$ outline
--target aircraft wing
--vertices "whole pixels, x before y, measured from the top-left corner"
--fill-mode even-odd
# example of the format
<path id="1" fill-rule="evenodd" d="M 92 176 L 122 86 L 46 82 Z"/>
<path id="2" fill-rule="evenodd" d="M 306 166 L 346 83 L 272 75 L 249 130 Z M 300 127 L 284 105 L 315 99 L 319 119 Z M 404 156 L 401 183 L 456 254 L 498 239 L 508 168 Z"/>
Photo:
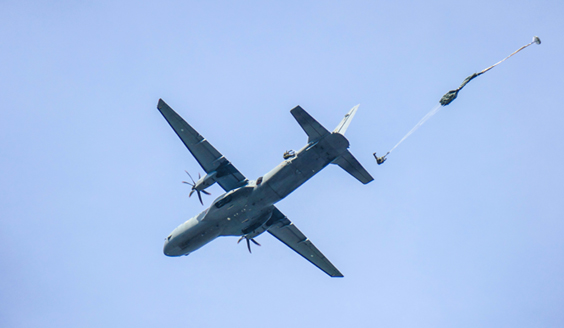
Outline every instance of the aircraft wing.
<path id="1" fill-rule="evenodd" d="M 307 260 L 332 277 L 344 277 L 339 271 L 312 243 L 288 218 L 275 207 L 271 219 L 276 220 L 268 229 L 268 232 L 282 242 L 299 254 Z"/>
<path id="2" fill-rule="evenodd" d="M 210 173 L 216 171 L 215 179 L 218 183 L 226 192 L 246 184 L 248 180 L 220 153 L 202 136 L 195 130 L 180 116 L 160 98 L 157 107 L 161 113 L 206 173 Z"/>

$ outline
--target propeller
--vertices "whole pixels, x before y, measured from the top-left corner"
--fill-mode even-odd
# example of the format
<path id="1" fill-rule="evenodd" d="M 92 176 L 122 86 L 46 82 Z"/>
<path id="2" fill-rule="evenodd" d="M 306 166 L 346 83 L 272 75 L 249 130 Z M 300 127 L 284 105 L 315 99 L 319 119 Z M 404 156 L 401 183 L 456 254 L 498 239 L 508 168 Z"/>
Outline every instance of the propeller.
<path id="1" fill-rule="evenodd" d="M 207 195 L 211 195 L 211 193 L 210 193 L 205 190 L 200 190 L 196 189 L 196 184 L 194 180 L 189 173 L 185 170 L 185 171 L 188 175 L 189 176 L 192 183 L 184 181 L 181 182 L 189 185 L 193 187 L 192 188 L 189 194 L 189 197 L 191 197 L 194 192 L 195 191 L 196 191 L 200 202 L 203 205 L 202 197 L 200 192 L 202 192 Z M 198 175 L 198 179 L 202 178 L 201 177 L 199 173 Z"/>
<path id="2" fill-rule="evenodd" d="M 256 241 L 252 238 L 248 238 L 248 237 L 244 235 L 238 240 L 237 244 L 239 244 L 245 237 L 246 239 L 246 241 L 249 252 L 252 254 L 250 243 L 251 240 L 255 245 L 260 246 L 262 245 Z"/>

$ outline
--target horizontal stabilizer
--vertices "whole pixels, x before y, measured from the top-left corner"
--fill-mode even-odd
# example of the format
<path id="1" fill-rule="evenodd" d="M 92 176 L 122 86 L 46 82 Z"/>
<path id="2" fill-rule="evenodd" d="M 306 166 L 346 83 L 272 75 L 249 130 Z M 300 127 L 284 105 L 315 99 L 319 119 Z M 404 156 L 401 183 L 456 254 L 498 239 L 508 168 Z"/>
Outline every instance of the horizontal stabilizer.
<path id="1" fill-rule="evenodd" d="M 346 150 L 343 154 L 335 159 L 332 163 L 338 165 L 354 177 L 364 184 L 366 184 L 374 180 L 373 178 L 350 152 L 350 151 Z"/>
<path id="2" fill-rule="evenodd" d="M 308 136 L 308 143 L 314 140 L 320 139 L 330 132 L 326 129 L 310 115 L 304 110 L 299 106 L 297 106 L 291 110 L 291 113 L 297 121 L 301 126 Z"/>
<path id="3" fill-rule="evenodd" d="M 344 135 L 354 116 L 360 105 L 356 105 L 348 112 L 333 132 L 335 133 L 339 133 L 343 135 Z"/>

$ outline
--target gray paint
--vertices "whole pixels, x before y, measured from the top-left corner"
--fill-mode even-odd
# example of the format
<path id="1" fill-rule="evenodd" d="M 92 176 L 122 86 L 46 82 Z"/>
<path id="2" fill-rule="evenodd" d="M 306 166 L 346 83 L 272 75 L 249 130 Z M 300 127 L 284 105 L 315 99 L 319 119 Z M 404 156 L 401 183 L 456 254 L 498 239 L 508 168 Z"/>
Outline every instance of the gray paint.
<path id="1" fill-rule="evenodd" d="M 345 169 L 364 183 L 371 182 L 372 178 L 348 151 L 349 141 L 339 132 L 330 133 L 299 106 L 291 111 L 309 137 L 309 142 L 292 157 L 285 160 L 262 177 L 262 181 L 249 181 L 239 172 L 214 148 L 167 105 L 160 99 L 158 108 L 204 169 L 208 174 L 196 183 L 195 188 L 201 190 L 209 186 L 211 180 L 228 177 L 222 185 L 227 192 L 213 201 L 209 208 L 176 228 L 165 241 L 164 254 L 168 256 L 176 256 L 187 255 L 220 236 L 243 236 L 249 240 L 270 229 L 270 233 L 331 276 L 342 277 L 342 275 L 317 249 L 274 205 L 300 186 L 332 162 L 339 162 L 339 158 L 354 159 L 353 163 Z M 359 106 L 355 106 L 345 117 L 336 130 L 344 132 Z M 217 161 L 219 159 L 230 168 L 228 174 L 219 175 Z M 238 186 L 242 180 L 246 184 Z"/>

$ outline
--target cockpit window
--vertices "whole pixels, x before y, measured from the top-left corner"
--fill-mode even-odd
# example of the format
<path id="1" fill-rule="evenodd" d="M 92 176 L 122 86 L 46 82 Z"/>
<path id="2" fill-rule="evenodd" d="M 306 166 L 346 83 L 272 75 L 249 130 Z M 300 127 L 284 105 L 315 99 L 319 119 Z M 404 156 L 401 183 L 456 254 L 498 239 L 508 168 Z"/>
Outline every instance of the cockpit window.
<path id="1" fill-rule="evenodd" d="M 261 184 L 263 180 L 263 177 L 259 177 L 256 181 L 256 184 L 257 186 Z"/>
<path id="2" fill-rule="evenodd" d="M 170 241 L 170 240 L 172 236 L 173 235 L 169 235 L 167 238 L 168 241 Z"/>

